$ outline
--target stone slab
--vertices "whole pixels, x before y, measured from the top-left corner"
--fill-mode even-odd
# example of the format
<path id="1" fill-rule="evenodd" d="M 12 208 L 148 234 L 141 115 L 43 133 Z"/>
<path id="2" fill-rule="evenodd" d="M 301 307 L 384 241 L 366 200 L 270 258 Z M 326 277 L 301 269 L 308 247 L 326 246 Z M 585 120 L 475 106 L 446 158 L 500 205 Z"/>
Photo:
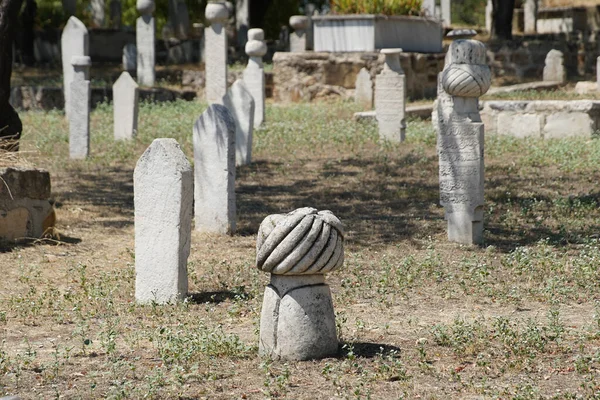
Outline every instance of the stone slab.
<path id="1" fill-rule="evenodd" d="M 235 121 L 236 129 L 235 142 L 236 166 L 246 165 L 251 162 L 252 152 L 252 145 L 254 121 L 254 113 L 255 103 L 253 97 L 242 80 L 237 80 L 229 89 L 224 99 L 224 104 L 230 112 Z"/>
<path id="2" fill-rule="evenodd" d="M 491 87 L 486 94 L 487 96 L 504 93 L 510 93 L 519 91 L 523 91 L 536 90 L 536 91 L 551 90 L 560 88 L 564 83 L 556 81 L 538 81 L 536 82 L 531 82 L 519 84 L 505 86 L 499 87 Z"/>
<path id="3" fill-rule="evenodd" d="M 155 80 L 155 19 L 150 15 L 142 15 L 136 19 L 136 38 L 137 60 L 137 79 L 140 86 L 146 86 L 150 87 L 154 86 Z"/>
<path id="4" fill-rule="evenodd" d="M 598 87 L 597 82 L 591 81 L 579 81 L 581 82 L 577 82 L 574 91 L 578 94 L 584 94 L 597 93 L 598 91 Z"/>
<path id="5" fill-rule="evenodd" d="M 90 132 L 90 100 L 91 94 L 90 81 L 79 80 L 71 83 L 71 97 L 72 103 L 69 115 L 69 154 L 71 159 L 83 159 L 89 156 Z"/>

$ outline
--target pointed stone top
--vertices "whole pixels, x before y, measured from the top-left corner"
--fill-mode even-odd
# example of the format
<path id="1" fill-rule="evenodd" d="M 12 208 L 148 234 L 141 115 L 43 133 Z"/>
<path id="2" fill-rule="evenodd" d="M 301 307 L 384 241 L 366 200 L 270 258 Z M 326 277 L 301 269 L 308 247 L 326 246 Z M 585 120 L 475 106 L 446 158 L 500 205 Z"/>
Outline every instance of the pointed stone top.
<path id="1" fill-rule="evenodd" d="M 404 51 L 400 48 L 384 48 L 386 49 L 381 49 L 380 52 L 385 55 L 393 55 L 402 53 Z"/>
<path id="2" fill-rule="evenodd" d="M 77 56 L 77 55 L 71 57 L 71 65 L 76 66 L 84 67 L 88 67 L 91 66 L 91 58 L 88 56 Z"/>
<path id="3" fill-rule="evenodd" d="M 205 18 L 212 23 L 222 23 L 226 21 L 229 17 L 229 11 L 227 5 L 223 2 L 210 2 L 206 5 L 205 12 Z"/>
<path id="4" fill-rule="evenodd" d="M 127 71 L 124 71 L 115 82 L 113 85 L 113 88 L 138 88 L 138 84 L 136 82 Z"/>
<path id="5" fill-rule="evenodd" d="M 197 120 L 194 127 L 197 132 L 209 131 L 214 132 L 215 128 L 221 131 L 225 130 L 234 133 L 236 128 L 235 121 L 228 109 L 224 105 L 218 104 L 211 104 L 200 116 Z"/>
<path id="6" fill-rule="evenodd" d="M 68 20 L 63 30 L 63 35 L 67 32 L 68 32 L 72 30 L 82 31 L 87 34 L 87 29 L 84 23 L 76 17 L 75 16 L 71 16 Z"/>
<path id="7" fill-rule="evenodd" d="M 228 93 L 235 93 L 247 98 L 249 102 L 255 102 L 245 83 L 242 79 L 237 79 L 228 90 Z"/>
<path id="8" fill-rule="evenodd" d="M 137 162 L 134 173 L 136 177 L 145 175 L 151 172 L 158 172 L 162 171 L 166 174 L 183 172 L 192 170 L 191 166 L 177 141 L 171 138 L 156 138 L 142 155 Z"/>
<path id="9" fill-rule="evenodd" d="M 248 35 L 248 40 L 254 40 L 263 41 L 264 39 L 264 33 L 263 29 L 257 28 L 253 28 L 248 30 L 247 37 Z"/>

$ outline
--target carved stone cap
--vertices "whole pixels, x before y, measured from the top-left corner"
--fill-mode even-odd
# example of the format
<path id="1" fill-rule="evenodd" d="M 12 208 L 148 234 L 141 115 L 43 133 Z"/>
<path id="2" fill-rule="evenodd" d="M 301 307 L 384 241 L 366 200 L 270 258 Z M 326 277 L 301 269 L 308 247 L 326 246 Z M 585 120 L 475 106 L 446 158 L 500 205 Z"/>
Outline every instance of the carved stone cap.
<path id="1" fill-rule="evenodd" d="M 91 58 L 88 56 L 72 56 L 71 59 L 71 65 L 81 67 L 87 67 L 91 66 Z"/>
<path id="2" fill-rule="evenodd" d="M 267 46 L 264 41 L 256 40 L 250 40 L 246 43 L 245 47 L 245 51 L 248 56 L 253 57 L 263 57 L 267 52 Z"/>
<path id="3" fill-rule="evenodd" d="M 468 39 L 473 37 L 477 35 L 476 31 L 472 29 L 454 29 L 456 30 L 452 30 L 445 36 L 449 39 L 455 40 L 460 39 Z"/>
<path id="4" fill-rule="evenodd" d="M 212 23 L 221 23 L 226 21 L 229 17 L 229 11 L 226 4 L 218 2 L 209 2 L 205 9 L 205 18 Z"/>
<path id="5" fill-rule="evenodd" d="M 304 207 L 287 214 L 276 214 L 270 215 L 264 219 L 260 226 L 257 238 L 257 253 L 256 264 L 259 269 L 273 274 L 284 275 L 307 275 L 324 274 L 340 267 L 344 260 L 344 252 L 343 248 L 344 236 L 342 222 L 329 211 L 318 211 L 314 208 Z"/>
<path id="6" fill-rule="evenodd" d="M 303 15 L 295 15 L 290 17 L 289 21 L 289 25 L 296 30 L 303 30 L 307 29 L 309 21 L 308 17 Z"/>
<path id="7" fill-rule="evenodd" d="M 251 28 L 253 29 L 249 29 L 247 34 L 248 40 L 253 40 L 264 41 L 264 33 L 263 29 L 257 28 Z"/>
<path id="8" fill-rule="evenodd" d="M 144 15 L 147 14 L 152 14 L 155 10 L 155 2 L 152 0 L 137 0 L 136 5 L 137 11 Z"/>
<path id="9" fill-rule="evenodd" d="M 469 39 L 454 41 L 449 47 L 447 59 L 448 64 L 444 70 L 442 76 L 442 86 L 447 93 L 454 96 L 465 97 L 478 97 L 486 93 L 491 84 L 491 72 L 486 63 L 486 49 L 484 44 L 478 41 Z"/>

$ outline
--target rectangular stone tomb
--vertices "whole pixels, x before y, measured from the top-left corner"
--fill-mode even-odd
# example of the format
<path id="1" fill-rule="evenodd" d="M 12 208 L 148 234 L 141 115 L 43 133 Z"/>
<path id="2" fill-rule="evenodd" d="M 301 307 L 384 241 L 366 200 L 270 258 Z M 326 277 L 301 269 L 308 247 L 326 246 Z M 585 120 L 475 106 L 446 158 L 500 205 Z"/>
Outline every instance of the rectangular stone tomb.
<path id="1" fill-rule="evenodd" d="M 514 136 L 519 138 L 534 137 L 547 139 L 573 137 L 591 137 L 600 127 L 600 101 L 581 100 L 565 101 L 552 101 L 488 101 L 481 103 L 481 117 L 487 133 L 491 133 Z"/>

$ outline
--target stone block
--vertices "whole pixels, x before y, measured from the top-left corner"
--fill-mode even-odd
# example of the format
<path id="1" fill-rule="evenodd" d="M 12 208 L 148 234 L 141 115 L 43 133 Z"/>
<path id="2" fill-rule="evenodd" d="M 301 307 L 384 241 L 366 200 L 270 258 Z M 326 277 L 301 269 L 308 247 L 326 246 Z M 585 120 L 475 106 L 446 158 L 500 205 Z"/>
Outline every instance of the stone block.
<path id="1" fill-rule="evenodd" d="M 520 114 L 507 112 L 497 115 L 497 122 L 495 125 L 498 130 L 496 133 L 504 135 L 511 135 L 519 138 L 532 137 L 542 138 L 543 115 L 535 114 Z"/>
<path id="2" fill-rule="evenodd" d="M 591 137 L 595 130 L 596 124 L 589 114 L 584 112 L 567 112 L 557 112 L 549 113 L 546 119 L 543 129 L 543 137 L 547 139 L 573 137 Z"/>

